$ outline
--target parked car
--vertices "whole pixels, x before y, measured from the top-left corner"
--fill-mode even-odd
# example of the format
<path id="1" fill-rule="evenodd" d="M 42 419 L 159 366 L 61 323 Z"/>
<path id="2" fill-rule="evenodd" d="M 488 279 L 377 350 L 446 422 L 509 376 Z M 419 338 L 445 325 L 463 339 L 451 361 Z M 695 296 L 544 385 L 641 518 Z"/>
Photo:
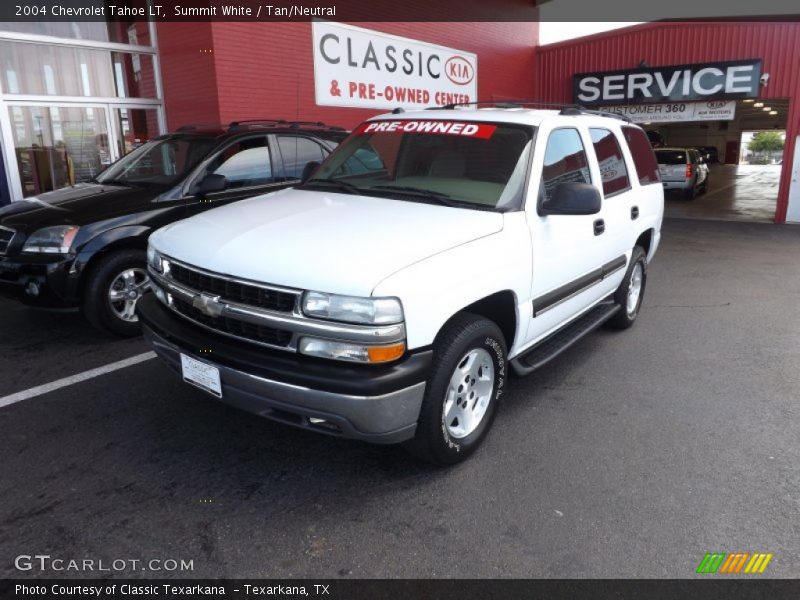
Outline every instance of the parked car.
<path id="1" fill-rule="evenodd" d="M 660 148 L 655 151 L 663 184 L 664 190 L 678 190 L 688 199 L 694 199 L 698 193 L 708 191 L 709 173 L 708 166 L 703 158 L 697 150 L 692 148 Z"/>
<path id="2" fill-rule="evenodd" d="M 708 165 L 719 163 L 719 152 L 717 146 L 702 146 L 698 148 L 705 160 Z"/>
<path id="3" fill-rule="evenodd" d="M 191 216 L 230 202 L 297 184 L 307 163 L 322 161 L 347 134 L 344 129 L 323 124 L 265 120 L 233 122 L 226 127 L 189 126 L 147 142 L 104 170 L 92 181 L 27 198 L 0 209 L 0 293 L 30 305 L 61 308 L 80 307 L 90 323 L 123 336 L 140 333 L 134 306 L 149 283 L 145 269 L 147 240 L 152 231 L 175 220 Z"/>
<path id="4" fill-rule="evenodd" d="M 661 148 L 666 146 L 665 140 L 661 133 L 657 131 L 653 130 L 647 130 L 646 133 L 652 147 L 655 148 Z"/>
<path id="5" fill-rule="evenodd" d="M 148 268 L 153 285 L 137 306 L 145 335 L 159 356 L 185 380 L 219 399 L 262 416 L 325 433 L 379 443 L 405 442 L 416 455 L 438 464 L 458 463 L 476 449 L 491 425 L 510 372 L 529 374 L 604 322 L 623 329 L 635 323 L 643 300 L 649 262 L 658 248 L 663 211 L 663 192 L 653 151 L 643 130 L 621 119 L 575 108 L 556 111 L 446 109 L 379 116 L 363 124 L 300 186 L 271 195 L 269 203 L 257 197 L 161 228 L 150 237 Z"/>

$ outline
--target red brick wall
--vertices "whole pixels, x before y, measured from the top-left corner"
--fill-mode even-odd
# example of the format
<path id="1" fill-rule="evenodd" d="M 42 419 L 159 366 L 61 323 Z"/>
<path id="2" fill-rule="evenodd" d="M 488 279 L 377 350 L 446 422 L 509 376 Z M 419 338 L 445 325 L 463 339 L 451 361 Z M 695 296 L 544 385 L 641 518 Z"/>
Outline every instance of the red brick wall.
<path id="1" fill-rule="evenodd" d="M 386 111 L 316 106 L 314 93 L 311 23 L 272 23 L 268 25 L 232 22 L 211 24 L 191 23 L 165 23 L 158 26 L 159 42 L 168 126 L 173 129 L 189 121 L 228 121 L 255 117 L 315 120 L 351 127 L 368 117 Z M 478 57 L 478 94 L 481 99 L 535 98 L 537 89 L 535 83 L 535 48 L 538 43 L 538 22 L 433 23 L 393 23 L 357 23 L 353 25 L 476 53 Z M 202 43 L 214 48 L 212 54 L 200 53 Z M 217 96 L 216 106 L 205 95 L 212 92 Z M 202 90 L 203 101 L 198 97 L 197 90 Z"/>
<path id="2" fill-rule="evenodd" d="M 158 47 L 166 115 L 169 130 L 173 130 L 185 123 L 212 123 L 219 122 L 219 101 L 211 23 L 171 22 L 157 24 Z"/>

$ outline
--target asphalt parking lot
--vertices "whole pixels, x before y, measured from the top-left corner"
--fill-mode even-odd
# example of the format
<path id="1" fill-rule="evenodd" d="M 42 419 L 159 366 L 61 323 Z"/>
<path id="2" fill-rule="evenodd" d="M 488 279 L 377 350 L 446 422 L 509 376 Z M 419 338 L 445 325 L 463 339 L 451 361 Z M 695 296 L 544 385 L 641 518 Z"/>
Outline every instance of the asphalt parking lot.
<path id="1" fill-rule="evenodd" d="M 155 359 L 0 408 L 0 577 L 62 575 L 14 570 L 14 556 L 41 553 L 68 559 L 193 559 L 194 570 L 181 576 L 202 577 L 692 577 L 705 552 L 773 552 L 766 576 L 798 577 L 800 563 L 800 227 L 668 219 L 661 248 L 651 269 L 640 321 L 628 332 L 598 331 L 531 378 L 512 380 L 489 438 L 471 460 L 448 471 L 418 464 L 398 449 L 373 446 L 308 433 L 243 414 L 183 385 Z M 5 301 L 0 302 L 0 397 L 148 351 L 142 340 L 118 341 L 91 331 L 76 314 L 37 313 Z M 125 576 L 176 574 L 121 572 Z"/>

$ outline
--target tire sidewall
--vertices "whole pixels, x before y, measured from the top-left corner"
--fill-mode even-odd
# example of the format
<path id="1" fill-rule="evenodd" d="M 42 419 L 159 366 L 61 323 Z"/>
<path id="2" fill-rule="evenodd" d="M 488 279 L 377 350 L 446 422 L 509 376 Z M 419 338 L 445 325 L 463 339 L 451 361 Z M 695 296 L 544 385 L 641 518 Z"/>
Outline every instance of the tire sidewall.
<path id="1" fill-rule="evenodd" d="M 440 363 L 439 368 L 432 378 L 426 392 L 426 400 L 431 403 L 431 408 L 435 407 L 435 415 L 430 415 L 434 418 L 437 431 L 432 436 L 432 452 L 440 463 L 449 464 L 459 462 L 471 454 L 480 444 L 490 428 L 496 414 L 500 399 L 505 389 L 508 370 L 507 352 L 504 339 L 499 329 L 490 322 L 483 320 L 479 329 L 463 339 L 462 343 L 446 350 L 446 359 Z M 447 391 L 452 374 L 464 356 L 473 349 L 482 349 L 487 351 L 492 360 L 494 369 L 494 386 L 490 402 L 480 424 L 473 432 L 462 438 L 455 438 L 450 435 L 444 421 L 444 410 Z"/>
<path id="2" fill-rule="evenodd" d="M 85 316 L 93 325 L 122 336 L 134 336 L 140 334 L 140 325 L 138 321 L 134 322 L 125 321 L 119 318 L 113 310 L 108 297 L 109 290 L 112 283 L 123 271 L 133 268 L 146 269 L 146 253 L 135 250 L 127 250 L 111 254 L 98 264 L 91 274 L 85 292 L 85 296 L 82 308 Z"/>
<path id="3" fill-rule="evenodd" d="M 626 271 L 624 282 L 619 291 L 618 301 L 621 306 L 621 310 L 629 322 L 634 322 L 638 316 L 642 305 L 645 293 L 647 281 L 647 264 L 646 255 L 642 249 L 637 246 L 632 253 L 630 265 Z M 633 271 L 637 264 L 641 264 L 642 270 L 642 285 L 636 308 L 633 315 L 628 314 L 627 307 L 627 296 Z"/>

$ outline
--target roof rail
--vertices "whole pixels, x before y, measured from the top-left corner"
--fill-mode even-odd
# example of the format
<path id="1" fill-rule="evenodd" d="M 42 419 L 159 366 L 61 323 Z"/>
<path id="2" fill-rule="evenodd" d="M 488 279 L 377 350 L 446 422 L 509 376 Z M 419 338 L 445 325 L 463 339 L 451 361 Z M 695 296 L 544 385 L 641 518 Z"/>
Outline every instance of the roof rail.
<path id="1" fill-rule="evenodd" d="M 563 108 L 559 114 L 567 116 L 585 114 L 589 114 L 618 119 L 629 123 L 633 121 L 627 116 L 617 112 L 589 109 L 579 105 L 574 105 Z"/>
<path id="2" fill-rule="evenodd" d="M 262 124 L 284 124 L 288 122 L 283 119 L 245 119 L 243 120 L 231 121 L 228 126 L 230 128 L 234 128 L 251 124 L 255 125 Z"/>
<path id="3" fill-rule="evenodd" d="M 345 131 L 343 127 L 330 126 L 320 121 L 290 121 L 283 119 L 251 119 L 245 120 L 232 121 L 229 125 L 230 130 L 244 129 L 250 127 L 286 127 L 296 129 L 304 127 L 319 128 L 324 128 L 337 131 Z"/>
<path id="4" fill-rule="evenodd" d="M 452 110 L 460 106 L 475 106 L 488 105 L 495 106 L 499 108 L 514 108 L 537 107 L 556 109 L 561 109 L 570 106 L 575 106 L 569 104 L 552 102 L 534 99 L 533 100 L 525 99 L 510 99 L 506 100 L 492 100 L 452 103 L 430 108 L 427 110 Z"/>

